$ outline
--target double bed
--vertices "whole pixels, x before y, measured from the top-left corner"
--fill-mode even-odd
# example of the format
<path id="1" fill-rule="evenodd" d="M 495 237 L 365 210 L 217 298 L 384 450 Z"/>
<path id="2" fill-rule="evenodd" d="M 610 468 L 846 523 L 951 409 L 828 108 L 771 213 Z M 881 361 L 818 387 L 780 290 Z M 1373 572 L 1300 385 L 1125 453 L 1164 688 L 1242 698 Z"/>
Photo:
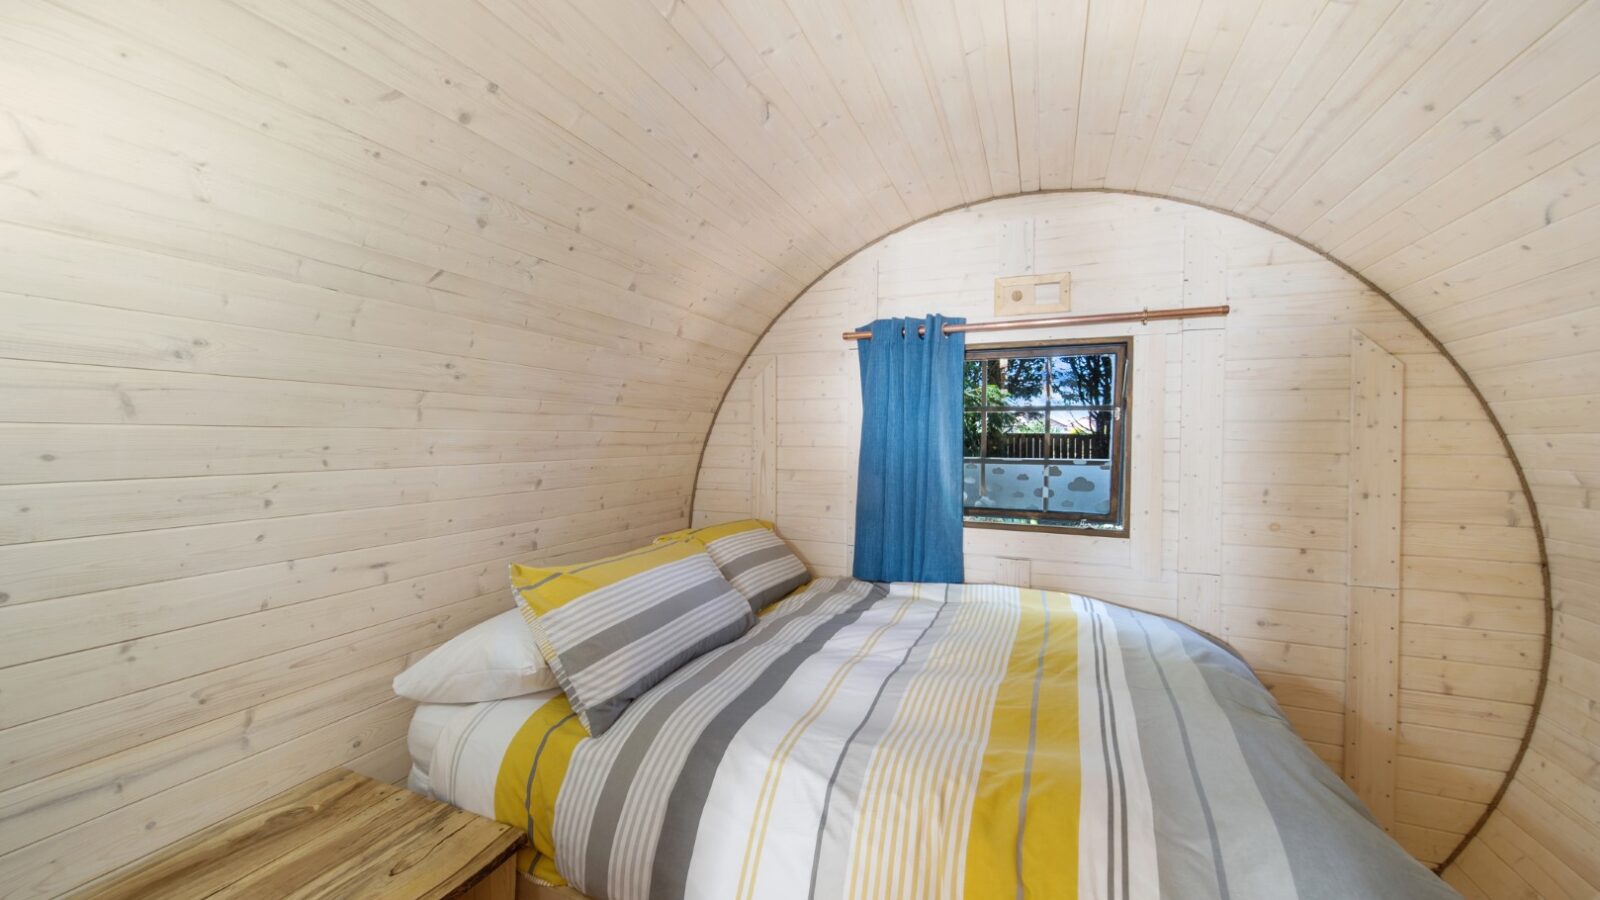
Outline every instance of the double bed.
<path id="1" fill-rule="evenodd" d="M 560 690 L 486 703 L 419 707 L 411 734 L 413 789 L 526 830 L 532 845 L 519 863 L 529 877 L 601 900 L 704 898 L 1285 898 L 1429 898 L 1457 896 L 1383 833 L 1347 788 L 1300 740 L 1249 668 L 1221 645 L 1178 622 L 1076 595 L 992 585 L 882 584 L 824 577 L 773 606 L 739 639 L 699 656 L 647 691 L 602 735 L 589 738 Z"/>

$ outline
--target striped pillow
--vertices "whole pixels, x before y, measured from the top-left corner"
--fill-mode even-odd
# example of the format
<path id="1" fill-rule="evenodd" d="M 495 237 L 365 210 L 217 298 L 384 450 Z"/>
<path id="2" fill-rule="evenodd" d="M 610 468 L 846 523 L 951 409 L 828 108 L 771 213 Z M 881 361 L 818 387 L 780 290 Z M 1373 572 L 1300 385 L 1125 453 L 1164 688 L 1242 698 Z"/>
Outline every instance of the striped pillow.
<path id="1" fill-rule="evenodd" d="M 758 611 L 788 595 L 811 580 L 807 567 L 774 531 L 772 523 L 757 519 L 747 519 L 729 523 L 675 532 L 655 539 L 657 544 L 688 538 L 703 545 L 726 579 L 748 599 L 753 610 Z"/>
<path id="2" fill-rule="evenodd" d="M 584 727 L 596 737 L 609 728 L 632 701 L 693 658 L 735 639 L 751 627 L 755 619 L 745 599 L 726 581 L 700 544 L 682 539 L 589 563 L 555 567 L 511 566 L 511 583 L 542 655 L 546 659 Z"/>

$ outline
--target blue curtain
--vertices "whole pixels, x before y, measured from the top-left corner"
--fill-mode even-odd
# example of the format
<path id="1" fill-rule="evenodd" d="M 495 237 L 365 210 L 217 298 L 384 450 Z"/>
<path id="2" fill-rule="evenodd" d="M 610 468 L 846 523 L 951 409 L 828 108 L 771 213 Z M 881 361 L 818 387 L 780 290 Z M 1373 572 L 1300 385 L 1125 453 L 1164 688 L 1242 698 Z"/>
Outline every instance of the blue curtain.
<path id="1" fill-rule="evenodd" d="M 962 473 L 961 419 L 964 334 L 944 335 L 943 326 L 966 320 L 932 315 L 922 319 L 882 319 L 863 327 L 873 338 L 857 342 L 863 394 L 863 406 L 853 571 L 856 578 L 871 581 L 963 582 L 961 477 Z"/>

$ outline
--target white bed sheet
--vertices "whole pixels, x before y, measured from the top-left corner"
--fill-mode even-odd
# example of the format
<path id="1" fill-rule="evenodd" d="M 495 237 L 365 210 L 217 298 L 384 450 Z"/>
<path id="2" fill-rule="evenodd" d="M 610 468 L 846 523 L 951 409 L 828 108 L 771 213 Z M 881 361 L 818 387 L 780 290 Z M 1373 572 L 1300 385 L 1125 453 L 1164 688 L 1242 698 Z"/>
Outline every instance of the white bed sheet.
<path id="1" fill-rule="evenodd" d="M 548 691 L 513 698 L 470 704 L 418 704 L 407 737 L 413 764 L 408 783 L 410 790 L 490 818 L 495 818 L 494 798 L 501 762 L 510 743 L 531 714 L 558 692 Z"/>
<path id="2" fill-rule="evenodd" d="M 434 704 L 424 703 L 417 706 L 408 731 L 408 743 L 412 764 L 408 785 L 411 790 L 432 797 L 430 776 L 433 756 L 440 736 L 452 718 L 474 705 L 470 704 Z"/>

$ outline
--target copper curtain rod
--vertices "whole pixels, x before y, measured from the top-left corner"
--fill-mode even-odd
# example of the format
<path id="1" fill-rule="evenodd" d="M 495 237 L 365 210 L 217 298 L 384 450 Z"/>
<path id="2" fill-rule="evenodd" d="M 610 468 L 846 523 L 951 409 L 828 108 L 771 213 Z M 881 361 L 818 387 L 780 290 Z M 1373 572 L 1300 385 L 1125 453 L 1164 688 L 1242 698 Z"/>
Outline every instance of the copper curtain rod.
<path id="1" fill-rule="evenodd" d="M 1046 317 L 1001 321 L 948 325 L 944 326 L 944 334 L 982 332 L 1065 326 L 1131 322 L 1147 323 L 1151 321 L 1197 317 L 1227 315 L 1230 311 L 1230 305 L 1204 307 L 1174 308 L 1154 310 L 1146 309 L 1138 312 Z M 871 340 L 871 331 L 853 331 L 843 333 L 844 340 Z M 925 326 L 918 326 L 918 335 L 926 334 Z"/>

